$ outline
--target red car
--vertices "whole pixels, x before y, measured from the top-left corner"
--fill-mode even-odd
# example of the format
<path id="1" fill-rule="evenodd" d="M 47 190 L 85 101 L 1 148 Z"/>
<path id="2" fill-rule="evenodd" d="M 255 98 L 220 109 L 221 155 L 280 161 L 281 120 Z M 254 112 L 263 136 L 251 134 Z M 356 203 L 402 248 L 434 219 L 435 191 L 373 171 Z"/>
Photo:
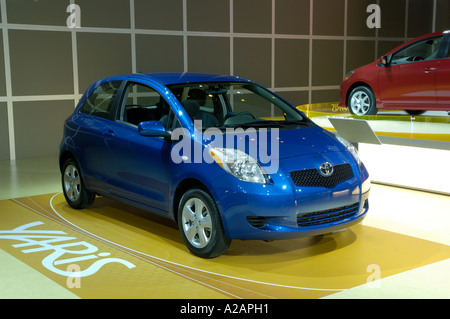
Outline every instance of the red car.
<path id="1" fill-rule="evenodd" d="M 339 106 L 347 106 L 352 114 L 359 115 L 375 115 L 379 109 L 400 109 L 417 116 L 427 110 L 450 111 L 450 31 L 445 31 L 425 35 L 407 42 L 389 52 L 375 61 L 348 73 L 341 85 Z"/>

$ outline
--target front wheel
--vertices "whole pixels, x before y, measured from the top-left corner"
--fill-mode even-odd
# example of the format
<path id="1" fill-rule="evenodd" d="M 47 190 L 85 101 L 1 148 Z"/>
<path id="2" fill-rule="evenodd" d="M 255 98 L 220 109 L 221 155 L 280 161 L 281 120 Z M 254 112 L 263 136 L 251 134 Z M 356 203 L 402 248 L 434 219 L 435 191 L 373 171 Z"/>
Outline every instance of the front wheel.
<path id="1" fill-rule="evenodd" d="M 231 240 L 226 237 L 217 207 L 211 196 L 206 192 L 200 189 L 193 189 L 186 192 L 181 199 L 178 211 L 178 223 L 181 234 L 186 245 L 193 254 L 203 258 L 211 258 L 219 256 L 226 252 L 230 244 Z"/>
<path id="2" fill-rule="evenodd" d="M 359 116 L 366 115 L 373 115 L 377 114 L 377 110 L 376 105 L 375 96 L 371 89 L 365 86 L 360 86 L 353 89 L 350 94 L 348 100 L 348 106 L 351 113 Z"/>
<path id="3" fill-rule="evenodd" d="M 95 198 L 95 194 L 88 191 L 85 186 L 81 173 L 80 169 L 76 161 L 70 158 L 63 164 L 62 183 L 63 191 L 65 198 L 67 202 L 72 208 L 79 209 L 83 209 L 87 207 L 92 204 Z"/>

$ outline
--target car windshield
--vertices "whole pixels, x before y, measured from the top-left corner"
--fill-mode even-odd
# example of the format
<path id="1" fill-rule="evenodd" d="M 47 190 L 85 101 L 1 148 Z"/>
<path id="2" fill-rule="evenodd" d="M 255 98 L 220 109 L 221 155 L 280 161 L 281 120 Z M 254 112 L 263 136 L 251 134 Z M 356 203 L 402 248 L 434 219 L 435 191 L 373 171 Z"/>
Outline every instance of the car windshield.
<path id="1" fill-rule="evenodd" d="M 203 130 L 212 127 L 223 128 L 232 127 L 263 127 L 296 128 L 310 125 L 310 121 L 305 118 L 291 106 L 269 91 L 257 85 L 249 83 L 218 83 L 196 83 L 182 84 L 169 86 L 169 88 L 182 104 L 198 128 L 199 124 Z"/>

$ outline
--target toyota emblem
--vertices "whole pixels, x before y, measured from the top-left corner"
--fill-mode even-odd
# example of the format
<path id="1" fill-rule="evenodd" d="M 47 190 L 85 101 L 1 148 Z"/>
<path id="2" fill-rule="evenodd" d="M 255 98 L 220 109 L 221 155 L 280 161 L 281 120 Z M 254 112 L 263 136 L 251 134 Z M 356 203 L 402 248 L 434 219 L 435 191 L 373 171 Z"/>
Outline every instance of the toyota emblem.
<path id="1" fill-rule="evenodd" d="M 331 163 L 327 162 L 320 164 L 319 172 L 322 176 L 327 177 L 332 175 L 334 171 L 333 165 Z"/>

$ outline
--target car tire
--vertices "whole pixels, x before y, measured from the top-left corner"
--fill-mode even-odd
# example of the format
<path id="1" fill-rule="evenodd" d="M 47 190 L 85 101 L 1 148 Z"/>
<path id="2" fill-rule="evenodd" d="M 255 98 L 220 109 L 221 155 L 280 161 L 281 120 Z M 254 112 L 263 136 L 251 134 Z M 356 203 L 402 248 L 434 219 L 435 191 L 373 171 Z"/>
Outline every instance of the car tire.
<path id="1" fill-rule="evenodd" d="M 72 208 L 79 209 L 83 209 L 91 205 L 95 198 L 95 194 L 87 190 L 85 186 L 84 181 L 82 177 L 81 171 L 78 165 L 74 159 L 70 158 L 65 161 L 63 166 L 62 175 L 62 185 L 64 196 L 67 202 Z"/>
<path id="2" fill-rule="evenodd" d="M 213 258 L 221 255 L 226 252 L 231 242 L 229 238 L 226 237 L 221 220 L 220 215 L 214 200 L 208 193 L 200 189 L 190 189 L 181 198 L 178 210 L 178 224 L 183 240 L 190 251 L 195 255 L 204 258 Z"/>
<path id="3" fill-rule="evenodd" d="M 377 111 L 376 105 L 375 96 L 371 89 L 365 86 L 358 86 L 352 90 L 349 96 L 347 104 L 351 114 L 362 116 L 363 115 L 373 115 L 377 114 L 378 110 Z"/>

